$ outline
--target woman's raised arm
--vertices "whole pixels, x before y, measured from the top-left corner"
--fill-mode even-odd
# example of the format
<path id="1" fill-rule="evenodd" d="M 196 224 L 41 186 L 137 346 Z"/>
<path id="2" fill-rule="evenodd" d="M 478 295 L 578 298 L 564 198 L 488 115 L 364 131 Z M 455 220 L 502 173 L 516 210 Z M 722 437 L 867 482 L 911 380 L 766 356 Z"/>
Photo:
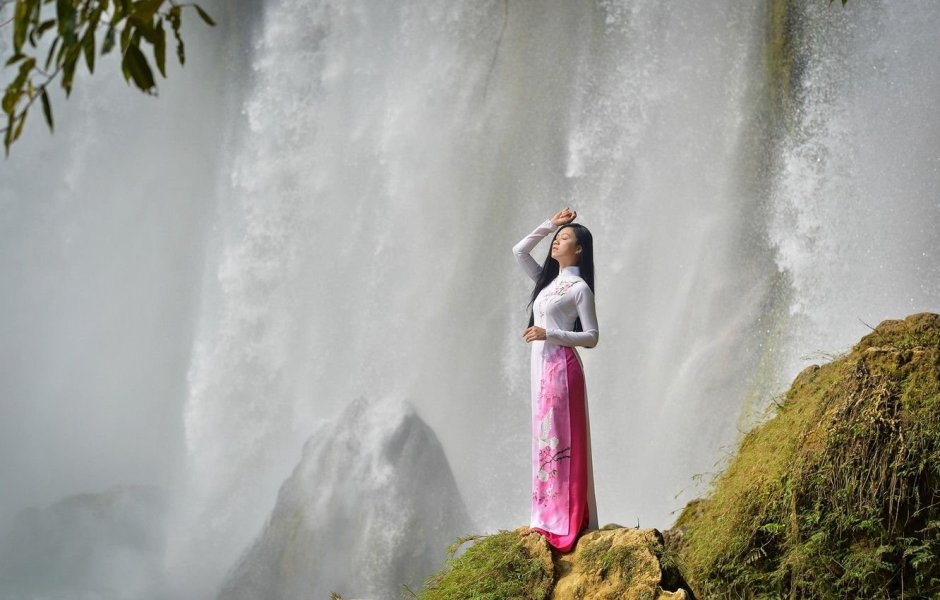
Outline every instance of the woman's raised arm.
<path id="1" fill-rule="evenodd" d="M 541 271 L 541 266 L 532 257 L 530 253 L 544 237 L 553 232 L 556 228 L 551 219 L 548 219 L 537 227 L 534 231 L 525 237 L 513 247 L 513 253 L 520 266 L 527 275 L 534 280 L 537 280 Z"/>
<path id="2" fill-rule="evenodd" d="M 524 272 L 537 282 L 542 269 L 537 262 L 531 257 L 530 253 L 541 240 L 556 229 L 573 221 L 577 216 L 577 212 L 566 207 L 543 223 L 513 247 L 513 253 Z"/>

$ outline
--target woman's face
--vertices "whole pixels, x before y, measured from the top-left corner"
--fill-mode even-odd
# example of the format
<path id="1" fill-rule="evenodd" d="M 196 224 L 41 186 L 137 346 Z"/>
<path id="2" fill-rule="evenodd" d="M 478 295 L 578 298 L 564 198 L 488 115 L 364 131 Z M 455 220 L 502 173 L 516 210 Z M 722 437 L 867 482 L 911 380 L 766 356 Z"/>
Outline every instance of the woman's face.
<path id="1" fill-rule="evenodd" d="M 569 226 L 560 230 L 552 242 L 551 253 L 551 257 L 558 261 L 560 265 L 565 266 L 577 265 L 581 248 L 577 241 L 574 231 Z"/>

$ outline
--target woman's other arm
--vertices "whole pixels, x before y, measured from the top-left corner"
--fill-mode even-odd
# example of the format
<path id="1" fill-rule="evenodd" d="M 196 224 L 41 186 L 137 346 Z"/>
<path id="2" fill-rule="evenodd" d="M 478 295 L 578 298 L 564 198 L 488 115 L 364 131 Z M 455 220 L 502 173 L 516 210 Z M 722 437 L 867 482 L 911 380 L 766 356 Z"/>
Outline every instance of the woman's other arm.
<path id="1" fill-rule="evenodd" d="M 554 344 L 564 346 L 581 346 L 592 348 L 598 343 L 599 333 L 596 316 L 594 295 L 586 283 L 582 283 L 576 286 L 575 297 L 578 316 L 581 322 L 582 331 L 578 332 L 555 329 L 546 330 L 546 340 Z"/>

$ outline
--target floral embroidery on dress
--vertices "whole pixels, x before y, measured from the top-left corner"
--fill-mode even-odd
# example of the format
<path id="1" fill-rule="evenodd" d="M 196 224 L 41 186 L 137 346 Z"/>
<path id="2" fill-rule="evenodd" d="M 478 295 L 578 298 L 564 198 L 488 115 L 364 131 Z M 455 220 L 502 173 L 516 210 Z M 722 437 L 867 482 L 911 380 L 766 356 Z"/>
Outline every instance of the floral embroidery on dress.
<path id="1" fill-rule="evenodd" d="M 536 435 L 539 469 L 536 475 L 538 482 L 533 488 L 532 496 L 534 501 L 541 506 L 547 506 L 548 501 L 560 494 L 555 481 L 558 475 L 558 465 L 561 461 L 571 459 L 571 446 L 559 448 L 560 442 L 558 436 L 553 434 L 554 409 L 550 407 L 540 421 L 538 434 Z M 539 400 L 541 406 L 554 406 L 562 400 L 558 390 L 552 385 L 553 369 L 550 365 L 543 373 Z"/>
<path id="2" fill-rule="evenodd" d="M 571 279 L 567 279 L 565 280 L 557 281 L 556 285 L 549 292 L 546 296 L 561 296 L 567 293 L 567 291 L 578 281 Z"/>
<path id="3" fill-rule="evenodd" d="M 540 481 L 547 482 L 549 478 L 554 478 L 557 474 L 557 470 L 552 464 L 558 462 L 564 459 L 570 458 L 570 447 L 556 450 L 560 439 L 556 436 L 549 437 L 551 430 L 551 424 L 553 416 L 553 409 L 547 412 L 541 423 L 538 440 L 540 469 L 537 475 Z"/>
<path id="4" fill-rule="evenodd" d="M 560 280 L 556 279 L 551 287 L 548 289 L 538 307 L 540 317 L 545 318 L 545 307 L 551 297 L 560 297 L 565 295 L 571 287 L 572 287 L 579 281 L 576 279 L 570 279 Z"/>

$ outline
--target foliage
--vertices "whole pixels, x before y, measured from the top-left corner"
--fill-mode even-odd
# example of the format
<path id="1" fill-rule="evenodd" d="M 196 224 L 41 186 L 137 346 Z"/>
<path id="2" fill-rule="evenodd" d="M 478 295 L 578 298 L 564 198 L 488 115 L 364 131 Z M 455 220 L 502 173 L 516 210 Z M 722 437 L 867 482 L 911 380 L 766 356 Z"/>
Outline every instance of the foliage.
<path id="1" fill-rule="evenodd" d="M 923 314 L 883 323 L 846 356 L 822 367 L 806 369 L 794 383 L 776 417 L 745 436 L 737 456 L 716 482 L 709 498 L 687 508 L 675 525 L 685 531 L 678 552 L 680 568 L 700 598 L 931 598 L 940 596 L 940 315 Z"/>
<path id="2" fill-rule="evenodd" d="M 118 47 L 121 55 L 121 68 L 126 80 L 147 94 L 156 94 L 157 87 L 153 69 L 144 52 L 148 44 L 155 68 L 165 77 L 167 34 L 165 25 L 169 26 L 176 43 L 176 56 L 181 65 L 185 63 L 185 48 L 181 32 L 183 8 L 192 8 L 210 26 L 215 24 L 210 16 L 197 4 L 181 4 L 173 0 L 15 0 L 12 18 L 3 25 L 12 25 L 13 52 L 4 65 L 16 69 L 17 74 L 6 88 L 1 105 L 8 121 L 3 129 L 5 150 L 8 156 L 11 145 L 22 133 L 29 111 L 37 99 L 41 102 L 43 113 L 50 130 L 55 126 L 48 91 L 49 87 L 58 77 L 67 97 L 71 92 L 76 68 L 84 60 L 90 74 L 94 72 L 96 55 L 104 56 Z M 50 33 L 51 43 L 44 40 L 45 35 Z"/>
<path id="3" fill-rule="evenodd" d="M 541 600 L 549 597 L 553 581 L 553 573 L 540 561 L 532 557 L 526 549 L 521 531 L 501 531 L 491 536 L 463 538 L 450 548 L 451 557 L 445 569 L 428 579 L 420 596 L 424 600 L 502 600 L 507 598 Z M 454 556 L 459 546 L 470 541 L 476 541 L 459 557 Z"/>

